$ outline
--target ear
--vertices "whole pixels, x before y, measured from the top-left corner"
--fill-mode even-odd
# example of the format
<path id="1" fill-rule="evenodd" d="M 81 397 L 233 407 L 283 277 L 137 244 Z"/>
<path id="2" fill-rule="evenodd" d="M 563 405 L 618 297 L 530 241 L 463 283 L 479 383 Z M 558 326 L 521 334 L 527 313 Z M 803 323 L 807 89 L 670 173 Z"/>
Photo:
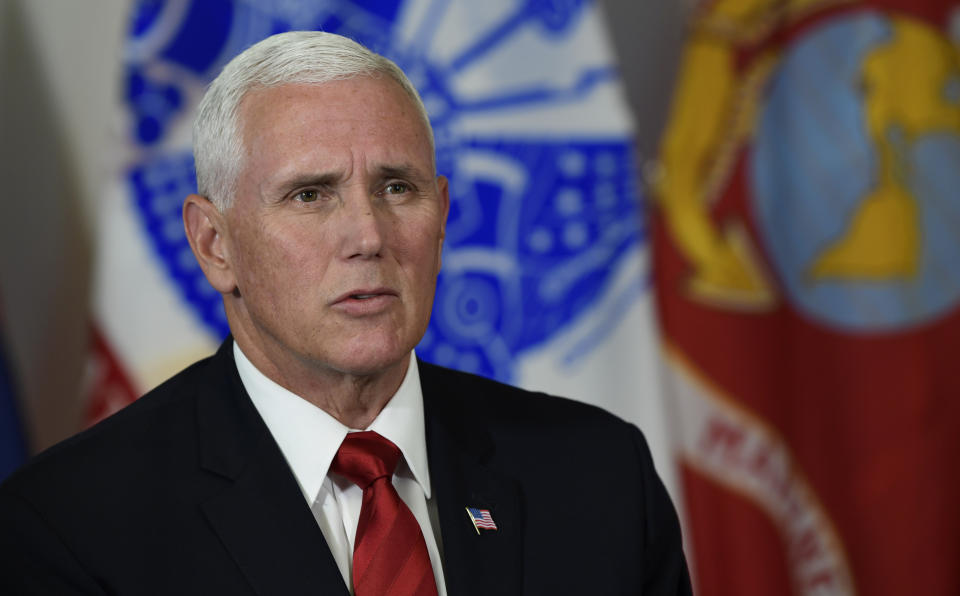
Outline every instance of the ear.
<path id="1" fill-rule="evenodd" d="M 208 198 L 192 193 L 185 199 L 182 213 L 186 235 L 194 255 L 209 282 L 215 289 L 224 294 L 233 292 L 236 287 L 236 280 L 231 267 L 227 242 L 225 235 L 226 225 L 224 217 Z"/>
<path id="2" fill-rule="evenodd" d="M 441 213 L 440 230 L 438 254 L 442 256 L 442 252 L 445 235 L 445 230 L 450 206 L 448 178 L 440 174 L 437 178 L 438 191 L 441 202 Z M 438 262 L 438 270 L 440 264 Z"/>

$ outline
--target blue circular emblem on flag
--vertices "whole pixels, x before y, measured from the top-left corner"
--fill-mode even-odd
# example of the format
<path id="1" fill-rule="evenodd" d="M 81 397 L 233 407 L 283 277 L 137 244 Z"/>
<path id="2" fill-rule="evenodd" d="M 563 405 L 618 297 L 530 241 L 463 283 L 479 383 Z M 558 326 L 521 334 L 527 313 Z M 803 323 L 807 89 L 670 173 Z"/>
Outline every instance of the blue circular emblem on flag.
<path id="1" fill-rule="evenodd" d="M 131 24 L 125 79 L 130 135 L 141 155 L 128 172 L 128 183 L 153 247 L 189 307 L 218 338 L 229 333 L 220 295 L 208 285 L 188 246 L 180 218 L 182 199 L 196 188 L 188 133 L 194 107 L 206 85 L 235 54 L 270 34 L 296 29 L 315 29 L 343 34 L 396 61 L 422 93 L 437 138 L 438 170 L 451 179 L 451 205 L 441 272 L 430 326 L 417 351 L 426 360 L 508 381 L 513 378 L 516 355 L 541 343 L 591 309 L 609 287 L 618 264 L 644 240 L 629 132 L 564 135 L 561 130 L 524 131 L 523 113 L 576 106 L 618 79 L 609 57 L 579 66 L 573 60 L 558 77 L 543 76 L 543 64 L 526 63 L 538 42 L 557 56 L 576 55 L 576 35 L 593 6 L 583 1 L 536 0 L 501 6 L 455 1 L 430 2 L 426 13 L 421 2 L 169 0 L 139 2 Z M 638 270 L 631 291 L 639 296 L 645 273 Z"/>

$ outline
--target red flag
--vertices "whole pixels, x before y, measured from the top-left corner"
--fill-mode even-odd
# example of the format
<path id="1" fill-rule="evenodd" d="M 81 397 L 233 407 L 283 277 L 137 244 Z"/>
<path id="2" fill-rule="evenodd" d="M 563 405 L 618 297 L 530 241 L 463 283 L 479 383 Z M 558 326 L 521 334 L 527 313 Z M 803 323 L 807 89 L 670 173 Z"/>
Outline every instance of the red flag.
<path id="1" fill-rule="evenodd" d="M 706 2 L 694 20 L 661 153 L 654 234 L 655 279 L 667 364 L 666 382 L 675 406 L 690 545 L 699 595 L 832 594 L 960 594 L 960 481 L 954 471 L 960 451 L 960 386 L 954 355 L 960 342 L 960 86 L 960 11 L 954 2 L 889 0 L 872 2 L 739 0 Z"/>

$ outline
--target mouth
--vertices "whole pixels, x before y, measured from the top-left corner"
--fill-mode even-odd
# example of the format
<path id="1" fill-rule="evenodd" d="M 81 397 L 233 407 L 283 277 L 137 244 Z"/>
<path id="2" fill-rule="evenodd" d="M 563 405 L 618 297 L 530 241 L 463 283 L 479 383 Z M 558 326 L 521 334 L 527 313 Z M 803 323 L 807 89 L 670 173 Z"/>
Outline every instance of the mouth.
<path id="1" fill-rule="evenodd" d="M 338 304 L 342 305 L 390 301 L 390 299 L 398 297 L 398 293 L 390 288 L 358 288 L 344 293 L 334 300 L 334 305 Z"/>

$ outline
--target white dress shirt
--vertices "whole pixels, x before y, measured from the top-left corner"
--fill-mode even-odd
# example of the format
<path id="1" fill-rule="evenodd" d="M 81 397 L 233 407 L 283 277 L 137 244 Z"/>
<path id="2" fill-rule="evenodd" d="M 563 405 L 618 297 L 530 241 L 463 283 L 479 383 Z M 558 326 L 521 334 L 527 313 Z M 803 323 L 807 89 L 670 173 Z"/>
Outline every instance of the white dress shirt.
<path id="1" fill-rule="evenodd" d="M 362 490 L 350 481 L 329 471 L 330 465 L 347 433 L 352 431 L 323 410 L 275 383 L 253 365 L 234 341 L 234 357 L 242 383 L 280 448 L 297 481 L 349 589 L 353 595 L 352 564 L 354 542 L 362 500 Z M 423 533 L 440 596 L 446 595 L 438 533 L 433 530 L 428 502 L 431 494 L 424 425 L 423 401 L 416 359 L 411 352 L 407 373 L 398 390 L 366 430 L 375 431 L 392 442 L 400 449 L 402 456 L 392 480 L 399 495 L 418 521 Z"/>

